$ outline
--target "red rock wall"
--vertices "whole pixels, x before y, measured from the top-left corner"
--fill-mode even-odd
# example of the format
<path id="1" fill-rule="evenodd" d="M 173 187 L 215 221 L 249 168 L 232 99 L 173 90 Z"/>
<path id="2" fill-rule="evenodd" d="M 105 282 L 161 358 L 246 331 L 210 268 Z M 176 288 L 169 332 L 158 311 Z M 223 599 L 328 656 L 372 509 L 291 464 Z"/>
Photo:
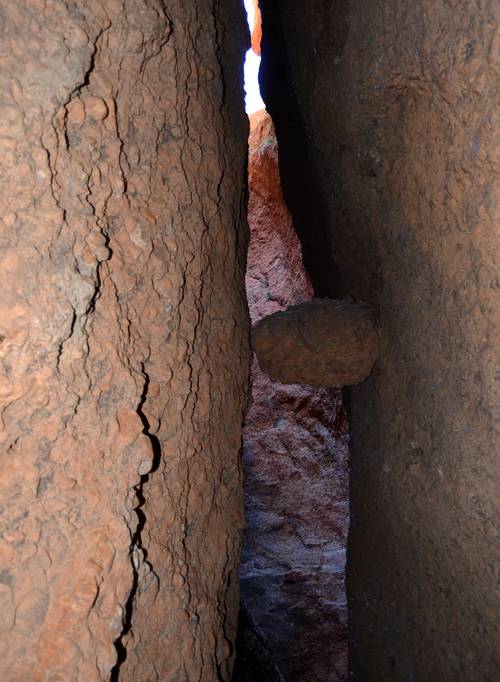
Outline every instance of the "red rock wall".
<path id="1" fill-rule="evenodd" d="M 56 680 L 229 680 L 238 601 L 236 569 L 242 521 L 238 455 L 248 367 L 248 333 L 243 286 L 246 222 L 243 195 L 247 126 L 242 107 L 242 63 L 245 47 L 243 10 L 235 3 L 126 0 L 76 3 L 23 1 L 4 3 L 1 12 L 0 144 L 1 286 L 0 311 L 0 441 L 2 445 L 0 571 L 0 678 L 5 682 Z"/>
<path id="2" fill-rule="evenodd" d="M 346 607 L 344 581 L 345 551 L 348 521 L 348 457 L 347 426 L 340 393 L 337 389 L 321 389 L 303 385 L 284 385 L 270 380 L 254 362 L 252 369 L 252 403 L 245 423 L 244 440 L 245 502 L 246 521 L 240 577 L 243 603 L 284 680 L 295 682 L 306 680 L 337 681 L 346 679 Z M 251 233 L 246 281 L 250 313 L 253 322 L 293 304 L 312 299 L 312 288 L 303 266 L 300 245 L 281 193 L 276 139 L 271 120 L 264 111 L 251 116 L 248 219 Z M 242 670 L 236 680 L 256 680 Z M 268 679 L 267 675 L 259 668 L 259 678 Z"/>
<path id="3" fill-rule="evenodd" d="M 348 558 L 351 679 L 362 681 L 490 681 L 498 678 L 498 595 L 497 586 L 500 466 L 498 456 L 498 397 L 493 370 L 498 365 L 499 143 L 500 43 L 498 3 L 487 0 L 373 0 L 316 0 L 312 2 L 259 0 L 263 13 L 263 94 L 277 127 L 284 191 L 304 246 L 304 257 L 317 294 L 343 298 L 346 294 L 379 306 L 382 349 L 373 375 L 365 384 L 350 390 L 351 466 L 351 522 Z"/>

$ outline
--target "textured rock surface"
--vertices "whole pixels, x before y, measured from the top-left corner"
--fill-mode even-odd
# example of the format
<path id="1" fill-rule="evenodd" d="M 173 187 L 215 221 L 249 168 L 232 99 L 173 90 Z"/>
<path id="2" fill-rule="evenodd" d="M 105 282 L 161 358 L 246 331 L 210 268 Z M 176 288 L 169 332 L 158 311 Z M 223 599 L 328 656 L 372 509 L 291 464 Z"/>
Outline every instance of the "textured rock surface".
<path id="1" fill-rule="evenodd" d="M 500 464 L 494 423 L 499 405 L 492 372 L 498 363 L 499 143 L 499 4 L 486 0 L 354 1 L 274 2 L 263 0 L 263 93 L 277 126 L 284 191 L 302 240 L 306 265 L 319 296 L 352 297 L 377 304 L 380 312 L 381 353 L 373 376 L 364 385 L 349 390 L 352 455 L 351 524 L 348 560 L 352 677 L 359 681 L 428 680 L 488 682 L 498 677 L 498 593 L 497 588 Z"/>
<path id="2" fill-rule="evenodd" d="M 1 162 L 0 439 L 2 445 L 0 571 L 0 677 L 3 682 L 118 679 L 123 680 L 212 680 L 230 677 L 238 600 L 236 568 L 242 519 L 238 456 L 248 361 L 243 275 L 246 239 L 243 194 L 246 135 L 241 76 L 245 40 L 242 10 L 237 3 L 126 0 L 103 3 L 91 0 L 77 4 L 56 1 L 4 3 L 1 10 L 0 139 Z"/>
<path id="3" fill-rule="evenodd" d="M 284 386 L 268 379 L 254 362 L 252 370 L 252 405 L 247 416 L 244 435 L 244 455 L 246 524 L 240 573 L 242 598 L 253 622 L 255 632 L 263 637 L 274 661 L 286 682 L 312 681 L 332 682 L 346 679 L 346 607 L 344 583 L 345 549 L 348 522 L 347 479 L 348 446 L 346 422 L 340 394 L 337 390 L 295 385 Z M 251 117 L 249 222 L 251 233 L 246 283 L 252 321 L 312 297 L 311 285 L 304 271 L 299 243 L 281 194 L 276 142 L 271 122 L 264 112 Z M 253 679 L 272 679 L 264 666 Z M 250 679 L 243 675 L 236 680 Z"/>
<path id="4" fill-rule="evenodd" d="M 252 346 L 257 356 L 260 368 L 273 379 L 285 383 L 303 383 L 316 386 L 339 387 L 361 383 L 370 375 L 378 353 L 378 338 L 375 312 L 372 307 L 347 301 L 335 301 L 328 299 L 314 299 L 313 301 L 289 307 L 284 311 L 275 313 L 260 320 L 252 329 Z"/>
<path id="5" fill-rule="evenodd" d="M 249 183 L 248 215 L 251 239 L 247 257 L 247 269 L 245 283 L 250 315 L 253 323 L 268 315 L 284 309 L 289 305 L 312 299 L 313 293 L 312 287 L 303 267 L 300 245 L 294 230 L 290 214 L 283 200 L 278 165 L 278 152 L 275 132 L 271 118 L 264 110 L 250 116 L 251 128 L 249 142 L 249 165 L 248 169 Z"/>

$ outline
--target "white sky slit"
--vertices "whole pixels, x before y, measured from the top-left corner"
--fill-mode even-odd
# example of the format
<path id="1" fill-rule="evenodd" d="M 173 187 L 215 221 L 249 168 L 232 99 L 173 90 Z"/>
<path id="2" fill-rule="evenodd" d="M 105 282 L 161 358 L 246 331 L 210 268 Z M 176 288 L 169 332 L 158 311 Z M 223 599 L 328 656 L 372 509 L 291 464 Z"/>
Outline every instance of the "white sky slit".
<path id="1" fill-rule="evenodd" d="M 247 51 L 244 68 L 244 85 L 246 94 L 245 101 L 246 112 L 249 114 L 265 108 L 265 105 L 261 97 L 258 79 L 258 75 L 261 59 L 251 48 Z M 255 16 L 253 0 L 244 0 L 250 31 L 253 28 Z"/>

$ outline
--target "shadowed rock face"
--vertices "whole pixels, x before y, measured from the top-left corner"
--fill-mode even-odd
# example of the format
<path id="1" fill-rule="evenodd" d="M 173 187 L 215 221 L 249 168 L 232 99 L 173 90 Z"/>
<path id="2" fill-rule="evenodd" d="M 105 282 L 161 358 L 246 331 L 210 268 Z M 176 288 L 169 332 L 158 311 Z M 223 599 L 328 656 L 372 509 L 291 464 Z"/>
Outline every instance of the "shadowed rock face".
<path id="1" fill-rule="evenodd" d="M 327 299 L 316 299 L 313 301 L 297 305 L 263 318 L 254 327 L 252 332 L 253 348 L 257 356 L 260 368 L 273 379 L 285 383 L 301 383 L 318 386 L 339 387 L 361 383 L 370 375 L 378 353 L 378 338 L 376 326 L 375 312 L 372 307 L 347 301 L 334 301 Z"/>
<path id="2" fill-rule="evenodd" d="M 273 658 L 273 653 L 263 635 L 261 630 L 255 623 L 250 613 L 242 600 L 238 621 L 238 631 L 236 643 L 237 656 L 233 673 L 232 682 L 268 682 L 284 682 Z"/>
<path id="3" fill-rule="evenodd" d="M 242 510 L 239 452 L 249 359 L 243 282 L 246 241 L 244 193 L 247 123 L 243 110 L 241 73 L 245 46 L 245 20 L 239 3 L 198 1 L 89 1 L 81 2 L 5 2 L 1 7 L 0 126 L 0 439 L 1 447 L 0 506 L 0 679 L 4 682 L 55 680 L 87 682 L 115 679 L 129 681 L 229 679 L 238 605 L 237 571 Z"/>
<path id="4" fill-rule="evenodd" d="M 375 305 L 379 311 L 380 353 L 372 375 L 362 384 L 347 390 L 351 439 L 351 520 L 347 568 L 349 607 L 351 679 L 361 682 L 441 681 L 488 682 L 498 678 L 498 562 L 500 463 L 498 455 L 498 391 L 494 368 L 498 367 L 500 215 L 499 153 L 500 71 L 499 3 L 488 0 L 313 0 L 260 0 L 263 22 L 261 81 L 264 99 L 276 125 L 284 193 L 302 243 L 305 263 L 317 296 L 339 299 L 349 296 Z"/>

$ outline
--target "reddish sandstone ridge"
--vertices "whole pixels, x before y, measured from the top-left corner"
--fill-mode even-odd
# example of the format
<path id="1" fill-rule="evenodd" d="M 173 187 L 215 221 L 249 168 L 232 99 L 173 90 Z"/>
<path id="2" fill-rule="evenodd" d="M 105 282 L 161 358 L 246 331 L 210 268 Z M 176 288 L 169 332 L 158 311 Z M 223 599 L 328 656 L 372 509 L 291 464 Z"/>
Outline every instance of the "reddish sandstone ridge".
<path id="1" fill-rule="evenodd" d="M 253 347 L 262 370 L 272 378 L 285 383 L 303 383 L 316 386 L 340 387 L 362 383 L 370 374 L 378 354 L 378 336 L 374 309 L 370 306 L 345 300 L 315 299 L 313 301 L 293 306 L 264 318 L 255 325 L 252 332 Z"/>
<path id="2" fill-rule="evenodd" d="M 59 680 L 94 682 L 115 679 L 129 681 L 230 679 L 238 602 L 237 575 L 242 505 L 238 456 L 248 368 L 247 325 L 243 287 L 243 267 L 246 242 L 243 170 L 247 128 L 239 71 L 244 57 L 244 16 L 238 2 L 212 15 L 211 3 L 136 1 L 3 3 L 0 123 L 0 437 L 2 460 L 0 483 L 0 679 L 4 682 Z"/>
<path id="3" fill-rule="evenodd" d="M 251 43 L 253 51 L 259 56 L 261 55 L 262 27 L 262 19 L 259 4 L 259 0 L 253 0 L 255 16 L 254 25 L 251 30 Z"/>
<path id="4" fill-rule="evenodd" d="M 282 197 L 278 161 L 278 148 L 272 120 L 265 110 L 250 115 L 249 160 L 249 193 L 248 216 L 251 238 L 247 259 L 246 289 L 251 319 L 253 323 L 274 312 L 282 310 L 289 305 L 312 299 L 313 295 L 312 287 L 303 266 L 300 243 L 294 230 L 291 217 Z"/>
<path id="5" fill-rule="evenodd" d="M 283 385 L 268 378 L 254 361 L 252 369 L 252 404 L 246 420 L 244 435 L 244 459 L 246 524 L 240 573 L 242 600 L 280 673 L 287 682 L 301 682 L 308 679 L 336 682 L 346 679 L 346 608 L 344 584 L 345 549 L 348 521 L 348 445 L 347 426 L 339 390 L 296 385 Z M 313 290 L 303 267 L 300 245 L 281 194 L 276 137 L 270 117 L 264 111 L 251 116 L 249 172 L 249 222 L 251 233 L 246 282 L 251 318 L 255 322 L 267 315 L 313 298 Z M 237 680 L 254 681 L 242 670 Z M 257 659 L 251 667 L 262 675 Z M 251 663 L 245 650 L 247 666 Z"/>

